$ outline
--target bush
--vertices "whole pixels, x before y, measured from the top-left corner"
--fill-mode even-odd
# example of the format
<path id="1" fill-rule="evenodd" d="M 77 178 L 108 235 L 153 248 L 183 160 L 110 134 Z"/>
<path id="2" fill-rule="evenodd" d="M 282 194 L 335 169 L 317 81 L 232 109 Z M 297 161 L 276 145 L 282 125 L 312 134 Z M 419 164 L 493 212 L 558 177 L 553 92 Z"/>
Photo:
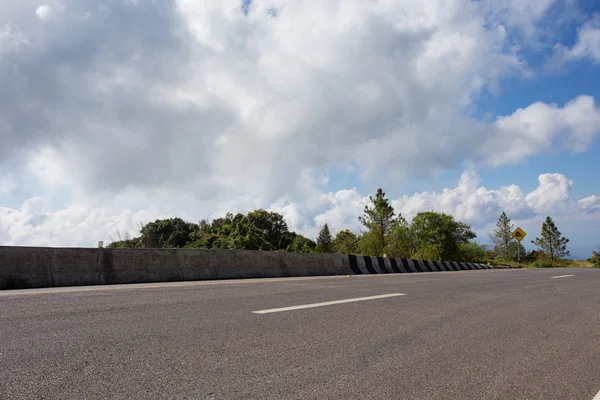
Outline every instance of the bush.
<path id="1" fill-rule="evenodd" d="M 531 264 L 531 267 L 536 268 L 556 268 L 563 267 L 559 264 L 548 261 L 536 261 Z"/>
<path id="2" fill-rule="evenodd" d="M 592 264 L 594 268 L 600 268 L 600 251 L 596 252 L 595 250 L 593 253 L 593 255 L 589 260 Z"/>
<path id="3" fill-rule="evenodd" d="M 485 262 L 485 260 L 490 258 L 491 253 L 488 249 L 486 245 L 482 245 L 476 242 L 470 242 L 466 243 L 459 243 L 459 261 L 464 262 L 477 262 L 475 263 Z"/>
<path id="4" fill-rule="evenodd" d="M 434 261 L 440 260 L 440 254 L 437 246 L 433 244 L 423 244 L 417 251 L 412 253 L 411 256 L 412 259 L 423 260 L 436 260 Z"/>
<path id="5" fill-rule="evenodd" d="M 498 265 L 505 266 L 517 267 L 521 268 L 525 266 L 524 262 L 518 263 L 517 261 L 509 260 L 508 261 L 504 259 L 500 258 L 493 258 L 491 259 L 484 259 L 480 261 L 481 263 L 485 264 L 489 264 L 494 266 Z"/>

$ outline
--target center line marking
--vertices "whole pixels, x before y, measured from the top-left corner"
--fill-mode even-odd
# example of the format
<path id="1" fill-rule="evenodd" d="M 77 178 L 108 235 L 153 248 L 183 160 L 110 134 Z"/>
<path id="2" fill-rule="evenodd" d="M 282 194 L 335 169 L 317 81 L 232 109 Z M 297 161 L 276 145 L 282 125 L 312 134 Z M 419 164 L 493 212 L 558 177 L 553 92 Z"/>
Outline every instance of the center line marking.
<path id="1" fill-rule="evenodd" d="M 551 277 L 551 279 L 562 278 L 568 277 L 572 277 L 576 275 L 561 275 L 559 276 L 555 276 Z"/>
<path id="2" fill-rule="evenodd" d="M 393 294 L 388 294 L 372 296 L 368 297 L 352 298 L 348 299 L 325 302 L 302 305 L 279 308 L 262 310 L 252 312 L 258 314 L 263 314 L 279 312 L 295 310 L 311 308 L 347 303 L 364 301 L 387 298 L 407 295 L 402 293 L 391 293 Z"/>

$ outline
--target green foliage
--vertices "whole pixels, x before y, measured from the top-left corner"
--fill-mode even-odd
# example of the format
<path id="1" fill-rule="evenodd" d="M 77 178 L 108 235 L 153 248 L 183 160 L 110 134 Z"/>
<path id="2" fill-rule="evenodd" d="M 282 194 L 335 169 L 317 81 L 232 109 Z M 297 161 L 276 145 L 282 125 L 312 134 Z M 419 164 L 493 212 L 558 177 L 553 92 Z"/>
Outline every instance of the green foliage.
<path id="1" fill-rule="evenodd" d="M 390 257 L 401 258 L 408 258 L 411 256 L 410 237 L 410 226 L 402 216 L 398 216 L 393 225 L 389 237 L 389 244 L 385 254 Z"/>
<path id="2" fill-rule="evenodd" d="M 424 243 L 416 250 L 412 253 L 410 258 L 420 260 L 430 260 L 435 261 L 442 260 L 439 250 L 438 244 L 428 243 Z"/>
<path id="3" fill-rule="evenodd" d="M 107 247 L 110 248 L 135 248 L 142 247 L 141 243 L 138 237 L 134 239 L 131 239 L 115 241 L 110 243 Z"/>
<path id="4" fill-rule="evenodd" d="M 532 250 L 528 252 L 527 252 L 525 257 L 521 258 L 521 262 L 526 263 L 532 263 L 538 260 L 542 260 L 544 259 L 544 255 L 541 251 L 537 250 Z"/>
<path id="5" fill-rule="evenodd" d="M 600 248 L 599 251 L 593 251 L 593 254 L 589 261 L 591 262 L 594 268 L 600 268 Z"/>
<path id="6" fill-rule="evenodd" d="M 285 250 L 294 242 L 295 234 L 289 231 L 282 215 L 261 209 L 250 212 L 246 215 L 239 213 L 235 215 L 229 213 L 224 217 L 216 219 L 211 223 L 201 220 L 198 238 L 194 243 L 197 247 L 210 248 L 272 251 Z"/>
<path id="7" fill-rule="evenodd" d="M 333 253 L 333 239 L 327 222 L 320 230 L 316 241 L 317 245 L 317 251 L 323 253 Z"/>
<path id="8" fill-rule="evenodd" d="M 491 255 L 490 251 L 486 245 L 479 244 L 478 242 L 462 242 L 458 244 L 460 257 L 455 261 L 466 262 L 482 262 L 489 259 Z"/>
<path id="9" fill-rule="evenodd" d="M 364 209 L 364 215 L 359 217 L 359 221 L 367 230 L 362 236 L 360 242 L 360 248 L 366 254 L 381 256 L 385 253 L 389 244 L 389 234 L 391 233 L 394 223 L 394 210 L 388 199 L 385 197 L 385 193 L 379 188 L 374 198 L 370 195 L 371 206 L 366 205 Z"/>
<path id="10" fill-rule="evenodd" d="M 532 262 L 530 266 L 534 268 L 556 268 L 564 266 L 550 261 L 545 261 L 539 260 L 539 261 Z"/>
<path id="11" fill-rule="evenodd" d="M 523 261 L 527 258 L 527 251 L 524 246 L 515 240 L 514 240 L 509 243 L 508 248 L 508 258 L 505 258 L 506 260 L 515 261 L 519 259 L 517 251 L 521 250 L 520 251 L 520 260 Z"/>
<path id="12" fill-rule="evenodd" d="M 358 237 L 358 254 L 365 255 L 372 255 L 383 256 L 383 249 L 379 245 L 379 241 L 376 234 L 369 232 L 362 232 Z"/>
<path id="13" fill-rule="evenodd" d="M 569 239 L 563 237 L 561 233 L 556 226 L 553 220 L 548 216 L 542 225 L 541 238 L 537 238 L 531 242 L 539 247 L 545 256 L 552 262 L 562 257 L 570 255 L 570 253 L 567 249 L 567 243 L 569 243 Z"/>
<path id="14" fill-rule="evenodd" d="M 274 212 L 270 212 L 261 209 L 248 213 L 247 222 L 256 232 L 258 234 L 268 242 L 272 248 L 279 249 L 283 249 L 290 245 L 294 238 L 288 230 L 287 224 L 282 215 Z"/>
<path id="15" fill-rule="evenodd" d="M 180 218 L 169 218 L 171 219 L 156 220 L 143 226 L 141 230 L 141 243 L 143 247 L 162 248 L 183 248 L 188 244 L 191 234 L 199 229 L 198 225 L 186 222 Z"/>
<path id="16" fill-rule="evenodd" d="M 270 251 L 285 250 L 289 248 L 313 251 L 316 245 L 312 245 L 313 241 L 306 239 L 302 241 L 296 237 L 300 236 L 289 231 L 286 223 L 280 214 L 260 209 L 250 212 L 246 215 L 229 213 L 210 222 L 203 220 L 198 224 L 186 222 L 179 218 L 165 219 L 149 223 L 142 227 L 140 237 L 129 241 L 120 241 L 111 243 L 108 247 L 126 247 L 134 243 L 136 247 L 163 248 L 208 248 L 231 249 L 258 250 Z"/>
<path id="17" fill-rule="evenodd" d="M 494 251 L 472 240 L 477 237 L 469 225 L 456 220 L 451 215 L 430 211 L 418 213 L 409 224 L 400 214 L 396 218 L 394 209 L 382 190 L 378 189 L 375 197 L 370 197 L 370 201 L 359 220 L 367 230 L 359 236 L 347 229 L 338 232 L 333 239 L 328 223 L 321 227 L 316 242 L 295 232 L 290 231 L 282 215 L 262 209 L 251 211 L 245 215 L 228 213 L 224 216 L 211 221 L 201 220 L 198 224 L 187 222 L 179 218 L 157 220 L 141 226 L 140 237 L 131 238 L 126 234 L 107 246 L 113 248 L 137 248 L 141 247 L 227 249 L 298 252 L 335 252 L 344 254 L 369 255 L 444 261 L 511 263 L 519 250 L 522 262 L 539 267 L 564 265 L 560 258 L 569 254 L 565 245 L 570 241 L 562 236 L 549 216 L 542 226 L 542 235 L 533 242 L 541 248 L 527 253 L 524 247 L 508 237 L 512 230 L 512 224 L 504 212 L 500 217 L 493 237 Z M 600 269 L 600 252 L 594 252 L 590 262 Z"/>
<path id="18" fill-rule="evenodd" d="M 359 241 L 357 235 L 347 229 L 345 229 L 337 233 L 332 243 L 334 252 L 342 254 L 352 254 L 354 255 L 359 254 Z"/>
<path id="19" fill-rule="evenodd" d="M 140 238 L 131 238 L 128 232 L 125 232 L 122 236 L 119 231 L 117 234 L 118 240 L 112 242 L 106 247 L 111 248 L 133 248 L 142 247 L 141 243 Z"/>
<path id="20" fill-rule="evenodd" d="M 287 246 L 286 251 L 291 252 L 295 252 L 312 253 L 317 251 L 317 243 L 301 235 L 296 234 L 291 244 Z"/>
<path id="21" fill-rule="evenodd" d="M 507 260 L 511 260 L 512 255 L 510 245 L 515 242 L 512 236 L 512 233 L 514 225 L 504 211 L 500 216 L 496 224 L 496 228 L 491 236 L 492 241 L 494 244 L 494 251 L 499 255 Z M 514 254 L 516 260 L 516 248 Z"/>
<path id="22" fill-rule="evenodd" d="M 412 257 L 422 256 L 424 251 L 431 256 L 437 255 L 437 258 L 429 258 L 435 260 L 456 260 L 460 258 L 460 243 L 466 244 L 477 236 L 467 224 L 455 220 L 453 216 L 444 213 L 430 212 L 419 212 L 412 221 L 409 231 L 409 238 L 412 251 Z"/>

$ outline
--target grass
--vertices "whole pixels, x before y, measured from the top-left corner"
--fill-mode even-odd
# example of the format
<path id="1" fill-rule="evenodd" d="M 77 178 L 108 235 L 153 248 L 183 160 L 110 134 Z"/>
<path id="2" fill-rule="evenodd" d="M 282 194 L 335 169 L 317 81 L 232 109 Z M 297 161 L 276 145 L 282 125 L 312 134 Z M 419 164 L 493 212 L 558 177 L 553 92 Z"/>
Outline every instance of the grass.
<path id="1" fill-rule="evenodd" d="M 593 268 L 594 266 L 592 263 L 585 260 L 561 260 L 556 262 L 544 261 L 536 261 L 527 266 L 530 268 Z"/>
<path id="2" fill-rule="evenodd" d="M 506 265 L 514 267 L 525 268 L 594 268 L 594 264 L 588 261 L 584 260 L 562 260 L 553 262 L 547 261 L 538 260 L 531 263 L 520 263 L 520 264 L 515 261 L 507 261 L 501 260 L 487 259 L 482 263 L 488 263 L 492 265 Z"/>
<path id="3" fill-rule="evenodd" d="M 486 260 L 480 262 L 485 264 L 496 265 L 509 266 L 514 267 L 523 268 L 527 267 L 527 265 L 523 263 L 519 263 L 515 261 L 509 261 L 494 259 L 484 259 Z"/>
<path id="4" fill-rule="evenodd" d="M 569 266 L 569 267 L 584 268 L 594 268 L 594 266 L 591 262 L 584 260 L 573 260 Z"/>

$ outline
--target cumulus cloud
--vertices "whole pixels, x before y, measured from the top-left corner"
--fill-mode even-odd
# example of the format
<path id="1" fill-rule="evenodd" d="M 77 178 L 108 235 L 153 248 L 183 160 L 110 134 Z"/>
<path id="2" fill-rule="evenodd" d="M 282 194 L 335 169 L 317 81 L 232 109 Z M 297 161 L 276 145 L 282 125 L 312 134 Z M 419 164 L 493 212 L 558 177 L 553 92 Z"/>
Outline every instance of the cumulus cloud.
<path id="1" fill-rule="evenodd" d="M 405 196 L 393 202 L 394 206 L 410 218 L 420 211 L 427 210 L 450 213 L 460 220 L 466 221 L 477 227 L 482 227 L 495 220 L 504 211 L 515 219 L 527 219 L 540 215 L 545 215 L 549 213 L 579 212 L 591 207 L 598 199 L 588 198 L 587 203 L 580 203 L 571 198 L 571 190 L 573 182 L 561 174 L 543 174 L 538 177 L 539 187 L 527 194 L 517 185 L 504 186 L 497 189 L 487 189 L 481 185 L 481 179 L 478 174 L 473 171 L 465 171 L 461 176 L 458 186 L 452 189 L 445 189 L 440 192 L 429 192 L 417 193 L 412 196 Z"/>
<path id="2" fill-rule="evenodd" d="M 522 71 L 523 59 L 506 44 L 507 28 L 501 24 L 502 14 L 486 21 L 489 10 L 480 3 L 463 0 L 432 2 L 365 2 L 361 0 L 322 2 L 253 1 L 245 15 L 238 1 L 180 1 L 160 3 L 113 2 L 101 8 L 91 2 L 66 2 L 58 24 L 28 28 L 26 33 L 33 38 L 26 56 L 11 53 L 0 62 L 2 93 L 9 93 L 0 116 L 8 142 L 0 156 L 25 151 L 33 165 L 43 148 L 46 170 L 63 169 L 62 180 L 85 193 L 117 192 L 129 186 L 152 188 L 158 185 L 195 187 L 200 195 L 217 199 L 237 190 L 255 196 L 264 194 L 272 199 L 291 189 L 294 175 L 305 168 L 324 169 L 355 161 L 365 180 L 394 169 L 385 179 L 392 182 L 457 166 L 465 157 L 481 161 L 492 151 L 485 144 L 505 133 L 463 116 L 480 92 L 497 85 L 501 78 Z M 94 17 L 90 22 L 79 17 L 93 9 Z M 8 15 L 19 16 L 17 7 L 8 7 Z M 430 160 L 426 169 L 420 161 L 426 156 Z M 261 176 L 248 182 L 247 175 Z M 269 10 L 279 9 L 275 18 Z M 50 159 L 49 152 L 61 155 Z"/>
<path id="3" fill-rule="evenodd" d="M 518 109 L 512 115 L 498 118 L 492 128 L 497 132 L 484 145 L 484 151 L 488 154 L 487 161 L 490 165 L 496 166 L 519 163 L 529 156 L 558 148 L 566 149 L 576 152 L 586 151 L 599 134 L 600 130 L 600 109 L 596 106 L 594 98 L 587 96 L 581 96 L 571 101 L 561 108 L 556 105 L 537 102 L 524 109 Z"/>
<path id="4" fill-rule="evenodd" d="M 600 63 L 600 15 L 596 15 L 592 20 L 586 22 L 579 28 L 576 41 L 571 47 L 560 45 L 555 45 L 555 54 L 550 63 L 556 67 L 566 63 L 583 59 L 587 59 L 595 63 Z"/>
<path id="5" fill-rule="evenodd" d="M 41 6 L 31 0 L 10 0 L 2 9 L 0 35 L 0 167 L 12 171 L 17 187 L 33 180 L 52 199 L 68 192 L 71 204 L 57 216 L 98 214 L 91 226 L 103 226 L 93 233 L 99 236 L 110 224 L 99 221 L 102 215 L 126 217 L 121 210 L 157 210 L 144 216 L 170 214 L 172 210 L 205 216 L 224 211 L 246 211 L 258 205 L 278 207 L 295 225 L 307 230 L 330 217 L 349 222 L 362 197 L 351 190 L 328 194 L 322 183 L 329 170 L 354 165 L 361 180 L 392 188 L 409 179 L 427 177 L 465 164 L 498 166 L 520 162 L 538 152 L 565 149 L 581 152 L 589 147 L 599 132 L 598 106 L 592 97 L 581 96 L 566 104 L 536 103 L 488 123 L 470 116 L 481 93 L 498 90 L 504 78 L 529 72 L 526 59 L 514 42 L 516 36 L 534 36 L 540 22 L 556 2 L 545 0 L 525 3 L 458 0 L 365 1 L 361 0 L 308 1 L 254 0 L 245 9 L 239 0 L 174 0 L 161 2 L 66 0 Z M 5 207 L 5 220 L 26 228 L 26 232 L 48 232 L 27 222 L 29 212 Z M 65 237 L 34 234 L 38 240 L 56 243 Z M 12 242 L 30 242 L 30 235 L 7 238 Z M 352 211 L 343 211 L 330 204 L 353 204 Z"/>
<path id="6" fill-rule="evenodd" d="M 310 201 L 305 202 L 283 197 L 270 204 L 258 198 L 238 198 L 224 204 L 205 203 L 184 193 L 173 193 L 169 196 L 155 195 L 140 201 L 140 193 L 131 193 L 127 196 L 121 196 L 108 203 L 89 205 L 72 204 L 57 210 L 51 210 L 47 199 L 37 197 L 25 201 L 19 209 L 0 207 L 0 243 L 17 245 L 92 246 L 99 240 L 111 240 L 126 232 L 133 236 L 139 233 L 139 225 L 155 219 L 178 216 L 190 221 L 222 216 L 227 212 L 246 212 L 251 209 L 262 207 L 282 213 L 291 229 L 314 238 L 320 226 L 328 222 L 335 232 L 346 228 L 358 232 L 361 228 L 357 218 L 369 202 L 369 197 L 355 189 L 345 189 L 334 192 L 321 192 L 318 188 L 318 182 L 305 172 L 303 189 L 311 192 Z M 469 223 L 481 234 L 485 234 L 504 210 L 514 221 L 533 221 L 551 215 L 570 220 L 582 219 L 583 214 L 587 221 L 600 220 L 600 196 L 590 196 L 580 200 L 572 198 L 571 191 L 573 182 L 561 174 L 543 174 L 538 177 L 539 186 L 527 194 L 517 185 L 504 186 L 497 189 L 488 189 L 481 185 L 481 177 L 474 171 L 469 170 L 464 172 L 455 188 L 447 188 L 437 192 L 422 192 L 391 199 L 394 208 L 410 221 L 418 212 L 430 210 L 452 214 L 459 220 Z M 141 204 L 145 207 L 134 209 Z"/>

